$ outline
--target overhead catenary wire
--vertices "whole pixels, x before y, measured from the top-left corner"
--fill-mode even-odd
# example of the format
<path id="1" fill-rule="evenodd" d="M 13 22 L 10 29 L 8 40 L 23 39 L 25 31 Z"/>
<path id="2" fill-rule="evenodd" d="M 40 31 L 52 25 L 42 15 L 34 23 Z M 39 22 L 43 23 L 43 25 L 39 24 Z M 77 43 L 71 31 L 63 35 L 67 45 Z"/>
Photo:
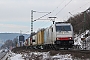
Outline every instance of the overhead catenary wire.
<path id="1" fill-rule="evenodd" d="M 61 9 L 58 13 L 57 12 L 55 16 L 57 16 L 65 7 L 69 5 L 69 3 L 73 0 L 71 0 Z"/>
<path id="2" fill-rule="evenodd" d="M 35 22 L 37 20 L 39 20 L 44 17 L 52 13 L 57 9 L 60 7 L 58 6 L 61 6 L 64 2 L 66 0 L 63 0 L 56 8 L 47 14 L 44 15 L 36 19 L 35 18 Z M 45 20 L 46 20 L 46 19 L 45 18 Z"/>
<path id="3" fill-rule="evenodd" d="M 50 12 L 43 12 L 44 13 L 48 13 L 34 20 L 38 20 L 52 13 L 57 9 L 60 7 L 58 6 L 61 6 L 65 0 L 63 0 L 57 7 Z M 38 12 L 37 10 L 38 13 L 42 13 L 42 12 Z"/>
<path id="4" fill-rule="evenodd" d="M 72 12 L 74 12 L 79 9 L 80 9 L 86 5 L 90 3 L 90 2 L 88 2 L 78 8 L 74 10 L 70 11 Z"/>
<path id="5" fill-rule="evenodd" d="M 53 12 L 50 12 L 42 16 L 37 19 L 34 20 L 38 20 L 52 13 L 57 9 L 58 9 L 61 4 L 57 7 L 55 7 L 57 8 L 51 11 Z M 72 0 L 71 0 L 59 11 L 56 15 L 62 11 Z M 62 1 L 63 4 L 64 1 L 66 0 Z M 47 24 L 47 23 L 46 22 L 46 24 Z M 45 24 L 44 23 L 44 25 L 45 25 Z M 41 26 L 42 26 L 42 25 L 41 24 Z"/>
<path id="6" fill-rule="evenodd" d="M 37 19 L 36 18 L 33 22 L 37 20 L 39 20 L 44 17 L 50 14 L 52 12 L 48 12 L 48 13 L 42 16 Z M 41 22 L 41 24 L 42 24 L 42 23 Z"/>
<path id="7" fill-rule="evenodd" d="M 63 4 L 65 0 L 64 0 L 53 10 L 52 10 L 51 14 L 52 13 L 57 9 Z"/>
<path id="8" fill-rule="evenodd" d="M 38 20 L 50 14 L 51 12 L 48 13 L 42 16 L 37 19 L 34 20 Z"/>
<path id="9" fill-rule="evenodd" d="M 64 0 L 53 10 L 51 10 L 53 11 L 48 13 L 47 11 L 47 14 L 44 15 L 34 20 L 34 21 L 39 20 L 42 18 L 52 13 L 57 9 L 60 7 L 58 6 L 61 6 L 65 0 Z M 45 26 L 48 22 L 43 25 L 40 26 Z M 41 13 L 43 12 L 39 12 L 37 11 L 35 12 Z M 45 11 L 45 13 L 46 13 L 46 12 Z M 43 20 L 44 19 L 42 19 L 42 20 Z M 45 20 L 46 20 L 46 19 L 45 18 Z M 42 23 L 41 22 L 41 24 L 42 24 Z"/>
<path id="10" fill-rule="evenodd" d="M 45 22 L 42 24 L 44 25 L 40 24 L 37 29 L 36 27 L 36 31 L 37 30 L 41 27 L 42 27 L 46 28 L 44 26 L 48 25 L 46 24 L 51 24 L 47 22 L 49 21 Z"/>
<path id="11" fill-rule="evenodd" d="M 75 12 L 76 10 L 80 9 L 86 5 L 89 4 L 90 2 L 85 3 L 85 4 L 75 9 L 70 12 L 71 13 L 71 12 Z M 66 16 L 62 17 L 65 18 Z M 73 14 L 72 16 L 74 16 Z M 68 12 L 69 13 L 69 12 Z"/>

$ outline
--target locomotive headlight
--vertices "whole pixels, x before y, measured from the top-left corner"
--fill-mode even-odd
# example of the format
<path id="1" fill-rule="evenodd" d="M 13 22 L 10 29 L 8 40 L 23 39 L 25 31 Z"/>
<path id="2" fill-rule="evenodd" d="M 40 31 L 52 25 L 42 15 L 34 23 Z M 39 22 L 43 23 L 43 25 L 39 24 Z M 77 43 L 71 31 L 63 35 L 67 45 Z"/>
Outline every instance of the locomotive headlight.
<path id="1" fill-rule="evenodd" d="M 72 38 L 73 37 L 68 38 L 71 40 Z"/>
<path id="2" fill-rule="evenodd" d="M 56 38 L 56 40 L 61 40 L 58 38 Z"/>

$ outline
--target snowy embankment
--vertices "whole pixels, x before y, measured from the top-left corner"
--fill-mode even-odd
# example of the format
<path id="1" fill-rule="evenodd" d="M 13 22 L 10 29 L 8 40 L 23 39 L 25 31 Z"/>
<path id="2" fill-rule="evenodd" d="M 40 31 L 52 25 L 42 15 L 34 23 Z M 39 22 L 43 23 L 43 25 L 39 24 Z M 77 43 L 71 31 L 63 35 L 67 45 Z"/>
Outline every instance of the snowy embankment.
<path id="1" fill-rule="evenodd" d="M 0 52 L 0 60 L 6 60 L 8 56 L 8 53 L 6 49 L 1 49 Z"/>
<path id="2" fill-rule="evenodd" d="M 57 54 L 53 56 L 51 56 L 49 52 L 31 52 L 29 53 L 23 53 L 19 54 L 11 53 L 11 54 L 8 58 L 7 60 L 73 60 L 71 54 L 67 54 L 63 55 Z"/>
<path id="3" fill-rule="evenodd" d="M 7 60 L 25 60 L 23 59 L 21 54 L 17 54 L 10 52 L 8 56 Z"/>
<path id="4" fill-rule="evenodd" d="M 88 30 L 87 29 L 84 33 L 77 35 L 76 33 L 74 40 L 74 45 L 80 46 L 78 47 L 83 50 L 83 49 L 90 50 L 90 31 Z"/>
<path id="5" fill-rule="evenodd" d="M 90 60 L 90 58 L 89 57 L 85 58 L 85 56 L 81 54 L 81 56 L 79 53 L 80 57 L 76 54 L 76 55 L 70 53 L 68 54 L 69 53 L 63 54 L 59 53 L 59 52 L 56 54 L 52 56 L 51 54 L 50 56 L 50 52 L 32 52 L 28 51 L 26 52 L 22 52 L 18 54 L 12 53 L 11 51 L 10 55 L 9 55 L 7 60 Z M 77 58 L 77 56 L 78 56 L 78 57 Z"/>

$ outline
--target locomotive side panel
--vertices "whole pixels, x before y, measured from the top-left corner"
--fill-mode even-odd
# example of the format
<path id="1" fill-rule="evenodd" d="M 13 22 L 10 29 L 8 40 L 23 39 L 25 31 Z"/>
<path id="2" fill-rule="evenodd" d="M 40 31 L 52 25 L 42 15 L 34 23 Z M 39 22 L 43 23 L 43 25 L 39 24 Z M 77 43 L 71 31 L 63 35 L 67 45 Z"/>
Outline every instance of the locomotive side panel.
<path id="1" fill-rule="evenodd" d="M 53 40 L 51 39 L 53 38 L 52 34 L 53 36 L 52 29 L 51 27 L 48 28 L 46 28 L 44 32 L 44 44 L 53 44 Z"/>

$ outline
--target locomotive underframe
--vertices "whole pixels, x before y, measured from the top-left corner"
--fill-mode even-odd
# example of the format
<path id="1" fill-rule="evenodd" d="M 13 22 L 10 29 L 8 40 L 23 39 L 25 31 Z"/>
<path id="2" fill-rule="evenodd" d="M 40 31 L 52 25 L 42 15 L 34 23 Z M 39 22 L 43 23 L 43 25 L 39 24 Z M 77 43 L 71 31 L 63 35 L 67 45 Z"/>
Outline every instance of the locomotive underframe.
<path id="1" fill-rule="evenodd" d="M 71 48 L 72 48 L 74 43 L 74 41 L 72 40 L 66 40 L 68 41 L 64 40 L 66 41 L 62 40 L 64 41 L 56 40 L 54 44 L 46 44 L 36 45 L 32 45 L 32 48 L 35 49 L 52 49 L 53 50 L 63 48 L 68 48 L 66 49 Z"/>
<path id="2" fill-rule="evenodd" d="M 63 48 L 61 47 L 66 48 L 72 48 L 74 44 L 74 41 L 72 40 L 56 40 L 55 42 L 56 46 L 60 47 Z"/>

